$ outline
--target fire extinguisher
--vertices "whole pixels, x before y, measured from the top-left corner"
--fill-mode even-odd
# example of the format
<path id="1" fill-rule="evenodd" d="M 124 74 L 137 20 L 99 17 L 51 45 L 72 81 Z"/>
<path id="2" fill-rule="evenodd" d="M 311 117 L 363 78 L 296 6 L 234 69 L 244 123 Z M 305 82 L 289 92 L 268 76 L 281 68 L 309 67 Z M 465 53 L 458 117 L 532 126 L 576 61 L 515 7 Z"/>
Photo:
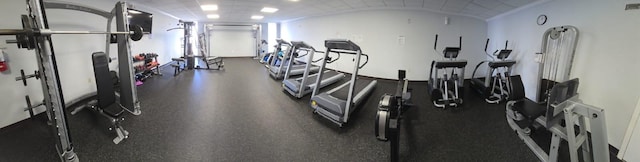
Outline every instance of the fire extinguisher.
<path id="1" fill-rule="evenodd" d="M 5 54 L 3 50 L 0 47 L 0 72 L 4 72 L 4 71 L 8 70 L 8 65 L 5 58 L 4 59 Z"/>

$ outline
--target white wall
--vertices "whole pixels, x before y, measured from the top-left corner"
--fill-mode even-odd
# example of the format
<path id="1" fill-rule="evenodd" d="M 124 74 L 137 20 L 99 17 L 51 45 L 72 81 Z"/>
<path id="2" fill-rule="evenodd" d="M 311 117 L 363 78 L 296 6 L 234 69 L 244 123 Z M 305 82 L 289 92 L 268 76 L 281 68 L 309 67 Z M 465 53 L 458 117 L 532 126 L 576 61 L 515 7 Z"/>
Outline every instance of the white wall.
<path id="1" fill-rule="evenodd" d="M 251 26 L 236 26 L 232 27 L 222 26 L 215 26 L 211 32 L 210 36 L 211 56 L 228 57 L 256 57 L 256 40 L 254 37 L 254 32 Z"/>
<path id="2" fill-rule="evenodd" d="M 86 94 L 95 91 L 95 83 L 92 68 L 91 53 L 99 51 L 105 51 L 105 35 L 54 35 L 53 40 L 63 92 L 66 102 Z M 23 69 L 29 73 L 37 70 L 37 63 L 35 59 L 35 52 L 17 48 L 16 44 L 5 44 L 5 40 L 16 39 L 11 36 L 1 36 L 0 41 L 0 47 L 8 47 L 5 51 L 8 55 L 10 71 L 0 74 L 0 93 L 2 91 L 0 115 L 0 128 L 27 118 L 28 114 L 22 110 L 26 105 L 24 101 L 24 96 L 29 95 L 34 103 L 39 103 L 43 99 L 39 80 L 29 79 L 29 87 L 24 87 L 21 82 L 16 82 L 13 78 L 20 75 L 19 70 Z M 179 56 L 179 35 L 164 31 L 177 23 L 177 19 L 148 10 L 141 6 L 137 8 L 154 14 L 153 27 L 153 35 L 145 36 L 142 41 L 131 43 L 132 54 L 153 52 L 160 54 L 159 63 L 167 63 L 171 57 Z M 91 14 L 74 11 L 60 10 L 46 10 L 51 30 L 75 30 L 106 31 L 106 19 Z M 2 23 L 0 23 L 0 28 L 21 28 L 19 14 L 26 14 L 24 1 L 5 1 L 0 7 Z M 115 6 L 115 1 L 88 0 L 67 0 L 69 1 L 109 11 Z M 111 57 L 117 57 L 116 46 L 112 44 L 111 51 Z M 42 112 L 45 108 L 37 108 L 38 112 Z M 117 66 L 112 63 L 112 68 Z"/>
<path id="3" fill-rule="evenodd" d="M 514 74 L 522 74 L 527 91 L 527 97 L 535 99 L 535 90 L 537 70 L 537 65 L 534 61 L 534 53 L 539 52 L 543 32 L 550 27 L 565 25 L 574 25 L 580 30 L 580 36 L 573 65 L 571 78 L 580 78 L 580 85 L 579 92 L 586 103 L 606 109 L 609 141 L 614 147 L 619 147 L 634 108 L 636 99 L 640 96 L 640 83 L 640 77 L 633 71 L 640 68 L 638 63 L 640 59 L 638 42 L 640 42 L 640 10 L 624 11 L 626 1 L 558 1 L 551 1 L 530 7 L 511 14 L 494 18 L 489 20 L 488 34 L 492 39 L 509 40 L 513 43 L 514 52 L 519 63 L 515 67 Z M 542 26 L 536 25 L 536 18 L 541 14 L 547 14 L 548 22 Z"/>
<path id="4" fill-rule="evenodd" d="M 304 41 L 319 50 L 325 51 L 324 40 L 338 38 L 352 40 L 361 47 L 364 53 L 370 55 L 370 62 L 360 71 L 361 75 L 392 79 L 397 79 L 397 69 L 407 69 L 407 78 L 413 80 L 428 80 L 429 67 L 432 60 L 443 58 L 433 52 L 433 47 L 435 34 L 440 34 L 439 40 L 438 51 L 442 51 L 445 46 L 458 46 L 458 36 L 463 36 L 463 49 L 459 58 L 469 60 L 466 70 L 466 77 L 470 77 L 474 66 L 486 57 L 482 52 L 486 38 L 487 25 L 485 21 L 474 18 L 416 10 L 399 10 L 385 9 L 383 10 L 372 10 L 317 17 L 313 17 L 282 23 L 282 38 L 291 41 Z M 353 68 L 352 56 L 344 55 L 340 60 L 332 64 L 328 64 L 327 67 L 342 71 L 351 72 Z M 450 25 L 444 25 L 445 17 L 450 17 Z M 404 36 L 404 41 L 399 39 Z"/>
<path id="5" fill-rule="evenodd" d="M 633 114 L 634 117 L 632 117 L 627 130 L 626 131 L 625 137 L 629 141 L 623 141 L 622 145 L 618 154 L 618 158 L 628 161 L 640 161 L 640 155 L 634 153 L 636 153 L 640 151 L 640 120 L 638 120 L 638 116 L 640 112 L 640 100 L 638 100 L 638 103 Z"/>

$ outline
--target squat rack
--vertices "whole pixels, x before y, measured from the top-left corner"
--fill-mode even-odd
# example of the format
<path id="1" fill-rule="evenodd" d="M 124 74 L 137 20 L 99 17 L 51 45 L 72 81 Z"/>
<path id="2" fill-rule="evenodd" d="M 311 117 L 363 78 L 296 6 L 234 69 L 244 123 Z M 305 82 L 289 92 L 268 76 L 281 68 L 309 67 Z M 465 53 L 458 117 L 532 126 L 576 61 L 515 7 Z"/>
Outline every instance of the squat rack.
<path id="1" fill-rule="evenodd" d="M 127 4 L 124 2 L 117 2 L 113 10 L 109 12 L 94 8 L 66 2 L 34 0 L 26 0 L 28 15 L 22 15 L 22 23 L 23 29 L 0 29 L 0 36 L 16 36 L 16 40 L 8 40 L 7 43 L 17 43 L 19 48 L 25 48 L 29 50 L 35 49 L 38 63 L 38 70 L 33 77 L 40 78 L 44 98 L 43 104 L 46 108 L 48 117 L 52 122 L 52 131 L 56 137 L 56 149 L 60 157 L 61 161 L 80 161 L 74 150 L 65 111 L 65 106 L 56 59 L 51 38 L 52 34 L 105 34 L 107 39 L 106 44 L 106 53 L 108 53 L 112 38 L 117 39 L 118 48 L 119 74 L 121 79 L 120 104 L 129 112 L 138 116 L 141 112 L 136 90 L 133 81 L 133 71 L 131 67 L 132 63 L 131 59 L 129 39 L 136 40 L 140 40 L 143 34 L 141 27 L 133 27 L 129 26 L 128 21 Z M 48 22 L 45 9 L 62 9 L 80 11 L 99 15 L 108 19 L 107 32 L 78 31 L 51 31 Z M 111 32 L 111 23 L 115 17 L 116 23 L 116 28 L 117 32 Z"/>

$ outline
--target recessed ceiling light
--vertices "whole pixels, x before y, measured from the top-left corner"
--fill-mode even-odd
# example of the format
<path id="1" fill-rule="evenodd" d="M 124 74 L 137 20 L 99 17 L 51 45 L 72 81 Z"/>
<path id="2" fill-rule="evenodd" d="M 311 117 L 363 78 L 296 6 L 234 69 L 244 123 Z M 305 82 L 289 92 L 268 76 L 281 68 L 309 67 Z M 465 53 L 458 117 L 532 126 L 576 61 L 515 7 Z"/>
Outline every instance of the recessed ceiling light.
<path id="1" fill-rule="evenodd" d="M 221 17 L 217 14 L 210 14 L 206 16 L 208 17 L 206 18 L 213 19 L 217 19 Z"/>
<path id="2" fill-rule="evenodd" d="M 294 2 L 298 2 L 300 0 L 288 0 Z"/>
<path id="3" fill-rule="evenodd" d="M 213 11 L 218 10 L 218 6 L 214 4 L 212 5 L 201 5 L 202 10 L 205 11 Z"/>
<path id="4" fill-rule="evenodd" d="M 263 17 L 265 16 L 258 15 L 255 15 L 251 16 L 251 19 L 257 20 L 265 18 Z"/>
<path id="5" fill-rule="evenodd" d="M 276 8 L 269 7 L 265 7 L 260 11 L 263 12 L 269 13 L 273 13 L 277 11 L 279 10 Z"/>

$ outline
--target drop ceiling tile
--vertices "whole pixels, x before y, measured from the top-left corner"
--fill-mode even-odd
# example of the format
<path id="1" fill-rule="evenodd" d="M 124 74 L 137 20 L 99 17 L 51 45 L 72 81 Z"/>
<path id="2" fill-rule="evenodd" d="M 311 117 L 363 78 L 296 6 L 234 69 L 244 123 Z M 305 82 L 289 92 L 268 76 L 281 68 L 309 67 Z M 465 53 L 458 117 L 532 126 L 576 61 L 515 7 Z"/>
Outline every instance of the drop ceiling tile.
<path id="1" fill-rule="evenodd" d="M 478 13 L 482 13 L 486 12 L 491 9 L 489 9 L 484 7 L 482 7 L 474 3 L 471 3 L 467 5 L 464 9 L 466 11 L 474 12 Z"/>
<path id="2" fill-rule="evenodd" d="M 404 1 L 402 0 L 383 0 L 383 3 L 388 7 L 404 7 Z"/>
<path id="3" fill-rule="evenodd" d="M 403 2 L 405 7 L 406 7 L 417 8 L 415 7 L 421 8 L 423 6 L 424 2 L 424 0 L 404 0 L 404 2 Z"/>
<path id="4" fill-rule="evenodd" d="M 503 4 L 503 3 L 497 0 L 473 0 L 472 3 L 483 7 L 491 9 Z"/>
<path id="5" fill-rule="evenodd" d="M 215 21 L 238 22 L 247 21 L 256 22 L 248 18 L 252 14 L 261 14 L 265 16 L 264 21 L 279 21 L 317 15 L 323 15 L 329 12 L 341 12 L 373 7 L 378 8 L 422 8 L 430 10 L 439 10 L 454 13 L 472 15 L 478 17 L 488 18 L 514 9 L 521 6 L 535 2 L 540 0 L 301 0 L 297 2 L 292 2 L 288 0 L 128 0 L 136 5 L 143 5 L 163 11 L 183 19 L 196 19 L 210 21 L 206 18 L 206 14 L 216 13 L 220 14 L 221 18 Z M 199 8 L 201 4 L 216 4 L 220 7 L 218 11 L 203 11 Z M 275 13 L 261 13 L 260 9 L 265 6 L 279 8 L 280 10 Z"/>

